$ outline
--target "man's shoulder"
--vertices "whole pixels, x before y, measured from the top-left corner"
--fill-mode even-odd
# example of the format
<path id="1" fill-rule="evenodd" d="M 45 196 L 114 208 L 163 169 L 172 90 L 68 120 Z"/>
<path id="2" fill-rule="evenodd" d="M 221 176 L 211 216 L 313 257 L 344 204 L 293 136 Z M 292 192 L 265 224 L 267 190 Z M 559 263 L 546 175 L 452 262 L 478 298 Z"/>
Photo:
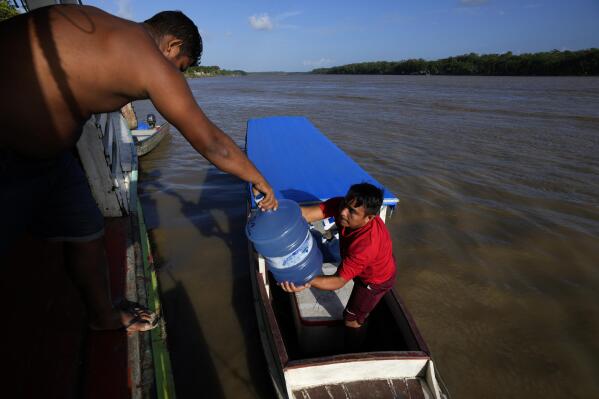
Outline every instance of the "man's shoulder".
<path id="1" fill-rule="evenodd" d="M 379 240 L 391 240 L 390 234 L 387 226 L 380 216 L 377 215 L 372 221 L 376 227 L 375 229 L 371 229 L 373 230 L 373 234 L 377 236 L 376 239 Z"/>

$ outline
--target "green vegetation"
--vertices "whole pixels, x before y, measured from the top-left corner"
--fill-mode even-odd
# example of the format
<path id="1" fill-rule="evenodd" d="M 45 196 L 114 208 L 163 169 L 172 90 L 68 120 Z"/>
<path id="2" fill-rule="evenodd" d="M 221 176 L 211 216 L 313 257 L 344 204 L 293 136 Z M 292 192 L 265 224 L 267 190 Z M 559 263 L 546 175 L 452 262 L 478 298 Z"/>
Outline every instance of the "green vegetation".
<path id="1" fill-rule="evenodd" d="M 217 66 L 194 66 L 187 69 L 184 75 L 189 78 L 207 77 L 218 76 L 241 76 L 248 74 L 244 71 L 238 70 L 233 70 L 233 71 L 221 69 Z"/>
<path id="2" fill-rule="evenodd" d="M 2 21 L 14 16 L 19 15 L 19 12 L 15 9 L 13 5 L 6 0 L 0 0 L 0 21 Z"/>
<path id="3" fill-rule="evenodd" d="M 512 53 L 479 55 L 474 53 L 432 61 L 427 61 L 423 59 L 413 59 L 396 62 L 381 61 L 352 64 L 327 68 L 314 69 L 311 73 L 324 74 L 381 74 L 398 75 L 421 74 L 444 75 L 503 75 L 507 76 L 524 75 L 599 75 L 599 49 L 593 48 L 579 51 L 554 51 L 514 55 Z"/>

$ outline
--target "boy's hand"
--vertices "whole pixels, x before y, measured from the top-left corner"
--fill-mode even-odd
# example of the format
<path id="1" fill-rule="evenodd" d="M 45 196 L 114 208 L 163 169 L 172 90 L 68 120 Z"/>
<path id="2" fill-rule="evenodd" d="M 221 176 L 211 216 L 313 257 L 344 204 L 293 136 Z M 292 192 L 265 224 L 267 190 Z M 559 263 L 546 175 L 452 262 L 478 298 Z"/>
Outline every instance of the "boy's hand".
<path id="1" fill-rule="evenodd" d="M 305 285 L 296 287 L 294 283 L 286 281 L 285 282 L 279 283 L 278 284 L 283 290 L 289 293 L 301 292 L 302 291 L 307 288 L 311 287 L 310 283 L 306 283 Z"/>

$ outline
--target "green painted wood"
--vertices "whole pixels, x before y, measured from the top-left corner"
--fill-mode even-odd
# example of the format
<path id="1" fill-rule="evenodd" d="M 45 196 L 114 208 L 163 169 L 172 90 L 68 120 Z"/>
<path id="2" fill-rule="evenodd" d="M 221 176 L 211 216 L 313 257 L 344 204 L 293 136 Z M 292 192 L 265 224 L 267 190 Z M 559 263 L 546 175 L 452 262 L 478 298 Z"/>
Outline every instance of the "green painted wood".
<path id="1" fill-rule="evenodd" d="M 169 354 L 166 345 L 166 340 L 163 334 L 163 329 L 159 327 L 150 331 L 156 385 L 157 399 L 175 399 L 175 393 L 174 382 Z M 151 264 L 150 263 L 151 255 L 148 236 L 142 209 L 140 201 L 137 198 L 137 210 L 139 221 L 141 243 L 144 268 L 144 273 L 147 283 L 147 290 L 148 306 L 150 310 L 159 313 L 161 309 L 157 277 Z"/>

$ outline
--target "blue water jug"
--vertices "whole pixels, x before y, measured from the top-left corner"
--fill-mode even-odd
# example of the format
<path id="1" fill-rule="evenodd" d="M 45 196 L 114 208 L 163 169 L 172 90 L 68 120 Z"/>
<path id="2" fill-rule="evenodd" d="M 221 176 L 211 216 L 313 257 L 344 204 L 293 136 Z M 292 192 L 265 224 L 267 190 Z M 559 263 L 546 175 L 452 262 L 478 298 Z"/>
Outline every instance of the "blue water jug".
<path id="1" fill-rule="evenodd" d="M 246 226 L 246 234 L 249 240 L 253 243 L 256 250 L 265 258 L 267 266 L 278 282 L 290 281 L 297 285 L 304 285 L 322 272 L 322 255 L 310 233 L 308 224 L 301 214 L 300 206 L 295 202 L 287 199 L 280 199 L 278 209 L 274 211 L 256 211 L 252 213 Z"/>

